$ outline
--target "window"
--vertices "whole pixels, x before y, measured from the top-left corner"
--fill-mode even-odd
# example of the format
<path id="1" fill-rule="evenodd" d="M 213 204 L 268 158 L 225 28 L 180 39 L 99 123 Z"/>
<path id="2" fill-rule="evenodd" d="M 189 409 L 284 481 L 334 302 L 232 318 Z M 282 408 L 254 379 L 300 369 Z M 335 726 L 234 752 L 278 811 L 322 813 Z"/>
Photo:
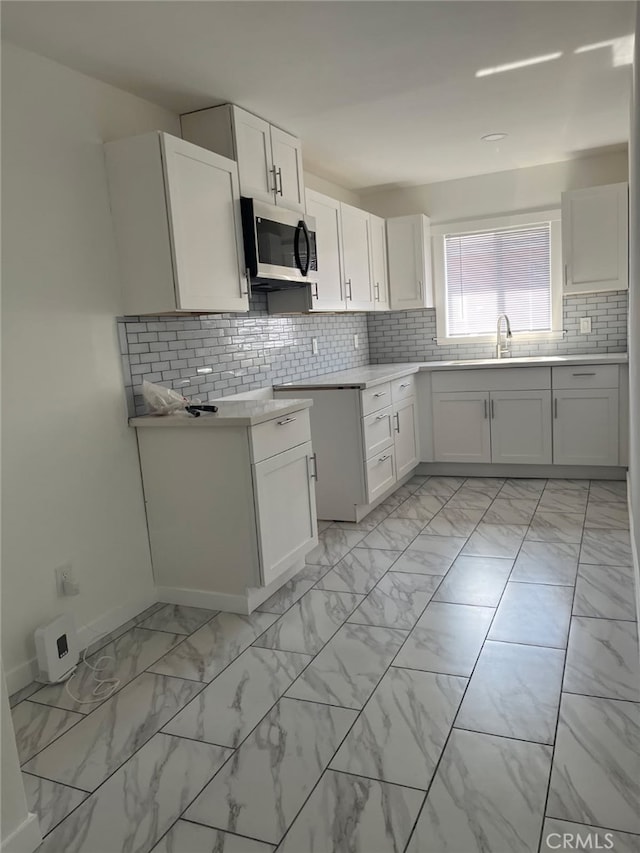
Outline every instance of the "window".
<path id="1" fill-rule="evenodd" d="M 461 343 L 490 338 L 495 335 L 496 319 L 502 313 L 508 314 L 514 334 L 547 335 L 559 330 L 561 318 L 561 284 L 559 272 L 559 212 L 531 214 L 436 228 L 434 259 L 436 268 L 438 340 Z"/>

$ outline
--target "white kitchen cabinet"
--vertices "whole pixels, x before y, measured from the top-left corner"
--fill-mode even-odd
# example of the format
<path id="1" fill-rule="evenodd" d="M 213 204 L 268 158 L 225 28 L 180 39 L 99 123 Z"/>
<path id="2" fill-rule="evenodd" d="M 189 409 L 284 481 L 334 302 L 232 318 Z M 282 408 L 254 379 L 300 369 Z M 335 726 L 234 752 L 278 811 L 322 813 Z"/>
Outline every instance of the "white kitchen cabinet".
<path id="1" fill-rule="evenodd" d="M 307 212 L 316 219 L 316 233 L 318 268 L 316 276 L 317 284 L 311 287 L 312 301 L 312 310 L 345 310 L 345 292 L 343 286 L 342 243 L 342 234 L 340 212 L 340 202 L 329 197 L 311 190 L 306 190 Z"/>
<path id="2" fill-rule="evenodd" d="M 489 392 L 461 391 L 457 392 L 437 392 L 432 395 L 434 458 L 435 462 L 474 462 L 485 463 L 491 461 L 491 442 L 489 412 Z"/>
<path id="3" fill-rule="evenodd" d="M 371 274 L 374 298 L 374 310 L 378 311 L 389 310 L 388 264 L 387 259 L 386 224 L 383 218 L 370 214 L 369 218 L 371 261 Z"/>
<path id="4" fill-rule="evenodd" d="M 299 138 L 232 104 L 224 105 L 181 115 L 181 129 L 183 137 L 197 144 L 237 161 L 242 195 L 297 210 L 304 210 L 305 202 L 301 144 Z"/>
<path id="5" fill-rule="evenodd" d="M 390 304 L 392 310 L 397 310 L 434 307 L 431 260 L 430 219 L 422 214 L 386 219 Z"/>
<path id="6" fill-rule="evenodd" d="M 186 141 L 159 132 L 151 133 L 107 143 L 105 149 L 112 214 L 124 288 L 125 315 L 189 312 L 231 312 L 248 310 L 248 284 L 245 273 L 240 211 L 240 196 L 236 163 Z"/>
<path id="7" fill-rule="evenodd" d="M 566 294 L 628 289 L 628 184 L 620 183 L 565 192 L 562 196 L 562 233 L 564 272 L 564 289 Z"/>
<path id="8" fill-rule="evenodd" d="M 551 392 L 547 390 L 529 390 L 527 391 L 491 391 L 490 396 L 491 462 L 495 463 L 516 464 L 552 464 Z"/>
<path id="9" fill-rule="evenodd" d="M 315 492 L 316 467 L 310 437 L 308 408 L 297 409 L 255 425 L 245 425 L 231 413 L 228 427 L 225 423 L 224 402 L 218 415 L 193 420 L 169 418 L 137 418 L 132 421 L 137 430 L 154 575 L 161 599 L 170 603 L 205 606 L 238 612 L 250 612 L 303 564 L 305 556 L 317 543 Z"/>
<path id="10" fill-rule="evenodd" d="M 370 243 L 369 214 L 360 209 L 340 202 L 343 257 L 343 270 L 345 285 L 347 310 L 362 311 L 374 310 L 373 290 L 370 261 Z"/>
<path id="11" fill-rule="evenodd" d="M 587 388 L 572 390 L 565 389 L 554 390 L 553 409 L 553 460 L 556 465 L 600 465 L 615 466 L 619 464 L 619 390 L 614 388 L 602 389 Z"/>
<path id="12" fill-rule="evenodd" d="M 305 443 L 258 463 L 254 467 L 254 484 L 256 499 L 257 528 L 262 578 L 262 584 L 267 585 L 297 560 L 304 558 L 315 538 L 317 525 L 316 516 L 315 489 L 311 480 L 315 475 L 311 444 Z"/>
<path id="13" fill-rule="evenodd" d="M 419 453 L 416 397 L 410 397 L 394 403 L 393 409 L 394 425 L 394 441 L 396 478 L 400 479 L 414 469 L 419 464 Z"/>

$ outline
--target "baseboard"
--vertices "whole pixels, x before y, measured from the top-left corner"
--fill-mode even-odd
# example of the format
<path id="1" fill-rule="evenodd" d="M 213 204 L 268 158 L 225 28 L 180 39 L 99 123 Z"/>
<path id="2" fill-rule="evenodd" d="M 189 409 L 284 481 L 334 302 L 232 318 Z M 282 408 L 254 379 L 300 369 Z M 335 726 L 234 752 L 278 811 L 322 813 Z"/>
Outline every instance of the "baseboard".
<path id="1" fill-rule="evenodd" d="M 207 608 L 242 614 L 249 614 L 249 608 L 247 595 L 220 593 L 204 590 L 163 586 L 157 588 L 158 600 L 166 603 Z"/>
<path id="2" fill-rule="evenodd" d="M 0 850 L 3 853 L 33 853 L 39 846 L 42 842 L 42 838 L 37 815 L 29 812 L 27 818 L 8 836 L 0 841 Z"/>
<path id="3" fill-rule="evenodd" d="M 77 629 L 80 650 L 84 648 L 119 627 L 159 600 L 158 591 L 153 588 L 148 594 L 136 598 L 116 607 L 84 626 Z M 33 681 L 37 675 L 37 667 L 36 658 L 34 657 L 6 672 L 7 689 L 10 696 Z"/>
<path id="4" fill-rule="evenodd" d="M 640 556 L 638 550 L 638 543 L 635 530 L 633 509 L 635 502 L 635 498 L 632 493 L 631 484 L 631 479 L 628 475 L 627 480 L 627 501 L 630 525 L 630 541 L 634 576 L 635 586 L 636 610 L 636 618 L 638 625 L 639 637 L 640 635 Z"/>
<path id="5" fill-rule="evenodd" d="M 624 480 L 627 475 L 627 468 L 618 466 L 570 466 L 548 465 L 513 465 L 486 463 L 468 463 L 422 462 L 413 474 L 444 476 L 535 478 L 603 479 L 608 480 Z"/>

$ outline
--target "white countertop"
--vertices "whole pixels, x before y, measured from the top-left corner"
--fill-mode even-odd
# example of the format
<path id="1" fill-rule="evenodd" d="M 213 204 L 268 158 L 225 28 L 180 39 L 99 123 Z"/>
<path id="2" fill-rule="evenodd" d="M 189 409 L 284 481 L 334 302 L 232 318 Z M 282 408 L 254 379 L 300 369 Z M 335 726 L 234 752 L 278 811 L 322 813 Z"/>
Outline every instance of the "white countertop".
<path id="1" fill-rule="evenodd" d="M 299 391 L 328 388 L 354 388 L 365 389 L 415 373 L 425 371 L 496 368 L 501 369 L 513 367 L 556 366 L 586 364 L 623 364 L 628 362 L 628 353 L 596 354 L 581 355 L 502 358 L 450 361 L 439 361 L 370 365 L 323 375 L 299 382 L 293 382 L 273 386 L 277 390 L 292 390 Z"/>
<path id="2" fill-rule="evenodd" d="M 226 401 L 222 400 L 208 401 L 218 406 L 218 413 L 201 413 L 200 417 L 194 417 L 185 412 L 181 412 L 165 416 L 150 415 L 131 418 L 128 423 L 133 427 L 175 428 L 184 427 L 193 428 L 247 426 L 253 426 L 302 409 L 310 408 L 314 403 L 307 399 L 260 399 L 256 400 Z"/>

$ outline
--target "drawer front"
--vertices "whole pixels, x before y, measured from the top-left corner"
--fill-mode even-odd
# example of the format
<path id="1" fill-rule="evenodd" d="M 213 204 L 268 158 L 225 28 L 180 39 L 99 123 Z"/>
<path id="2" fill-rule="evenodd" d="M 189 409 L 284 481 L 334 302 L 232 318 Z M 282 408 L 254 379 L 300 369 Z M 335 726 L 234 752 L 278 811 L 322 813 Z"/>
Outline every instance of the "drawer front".
<path id="1" fill-rule="evenodd" d="M 482 369 L 434 371 L 432 375 L 432 390 L 436 392 L 447 393 L 471 391 L 498 391 L 547 390 L 551 388 L 551 371 L 549 367 L 523 367 L 509 366 Z"/>
<path id="2" fill-rule="evenodd" d="M 309 414 L 308 410 L 304 409 L 258 424 L 250 429 L 253 461 L 255 463 L 288 450 L 293 447 L 311 440 Z"/>
<path id="3" fill-rule="evenodd" d="M 391 401 L 391 387 L 390 383 L 383 383 L 372 388 L 363 390 L 361 394 L 362 415 L 365 416 L 371 413 L 379 410 L 390 405 Z"/>
<path id="4" fill-rule="evenodd" d="M 395 466 L 393 449 L 389 448 L 381 453 L 377 454 L 367 461 L 366 465 L 367 481 L 367 497 L 369 504 L 389 489 L 395 482 Z"/>
<path id="5" fill-rule="evenodd" d="M 570 389 L 597 388 L 604 389 L 608 388 L 617 389 L 619 384 L 619 370 L 618 365 L 607 365 L 590 364 L 585 365 L 554 367 L 552 371 L 553 389 Z"/>
<path id="6" fill-rule="evenodd" d="M 393 443 L 393 415 L 391 407 L 388 407 L 363 418 L 363 432 L 365 459 L 379 453 Z"/>
<path id="7" fill-rule="evenodd" d="M 404 399 L 415 395 L 415 375 L 411 375 L 395 380 L 391 384 L 393 402 L 398 402 Z"/>

